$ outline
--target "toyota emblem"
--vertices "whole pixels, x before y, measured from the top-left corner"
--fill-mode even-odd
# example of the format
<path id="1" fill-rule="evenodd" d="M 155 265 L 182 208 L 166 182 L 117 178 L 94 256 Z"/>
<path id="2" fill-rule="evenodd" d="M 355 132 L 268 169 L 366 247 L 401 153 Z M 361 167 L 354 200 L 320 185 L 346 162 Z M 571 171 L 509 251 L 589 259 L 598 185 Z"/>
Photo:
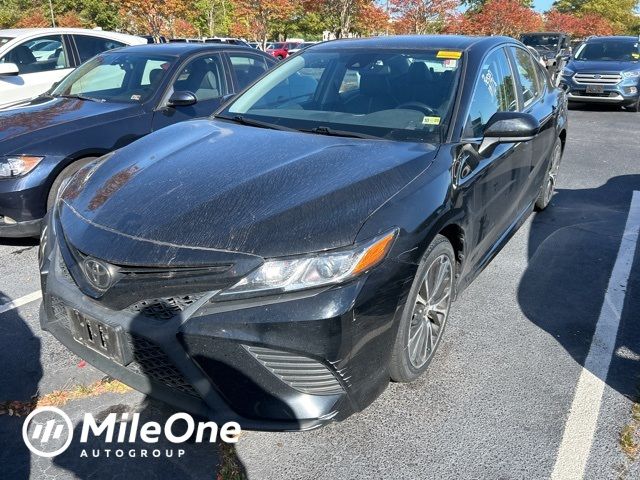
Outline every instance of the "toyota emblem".
<path id="1" fill-rule="evenodd" d="M 112 282 L 112 276 L 108 266 L 103 262 L 92 258 L 88 258 L 83 261 L 84 272 L 87 279 L 92 286 L 97 289 L 102 290 L 109 288 Z"/>

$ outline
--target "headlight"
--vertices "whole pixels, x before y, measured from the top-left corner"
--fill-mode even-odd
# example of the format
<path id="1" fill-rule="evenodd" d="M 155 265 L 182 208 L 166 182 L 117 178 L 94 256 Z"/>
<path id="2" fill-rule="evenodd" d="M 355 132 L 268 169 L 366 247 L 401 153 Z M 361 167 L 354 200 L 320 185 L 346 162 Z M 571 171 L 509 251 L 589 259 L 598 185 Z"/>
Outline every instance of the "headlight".
<path id="1" fill-rule="evenodd" d="M 0 156 L 0 178 L 5 178 L 18 177 L 27 174 L 32 170 L 42 161 L 44 157 L 23 155 L 18 155 L 14 156 Z"/>
<path id="2" fill-rule="evenodd" d="M 565 77 L 569 77 L 573 76 L 575 72 L 574 72 L 566 67 L 562 69 L 561 75 Z"/>
<path id="3" fill-rule="evenodd" d="M 640 71 L 625 71 L 627 72 L 622 72 L 622 77 L 626 79 L 633 78 L 639 78 L 640 76 Z"/>
<path id="4" fill-rule="evenodd" d="M 233 286 L 220 294 L 221 298 L 238 294 L 274 294 L 318 287 L 340 283 L 346 281 L 364 273 L 380 263 L 386 257 L 397 234 L 397 229 L 351 249 L 320 253 L 308 256 L 295 257 L 284 259 L 269 259 L 262 266 L 245 277 Z"/>

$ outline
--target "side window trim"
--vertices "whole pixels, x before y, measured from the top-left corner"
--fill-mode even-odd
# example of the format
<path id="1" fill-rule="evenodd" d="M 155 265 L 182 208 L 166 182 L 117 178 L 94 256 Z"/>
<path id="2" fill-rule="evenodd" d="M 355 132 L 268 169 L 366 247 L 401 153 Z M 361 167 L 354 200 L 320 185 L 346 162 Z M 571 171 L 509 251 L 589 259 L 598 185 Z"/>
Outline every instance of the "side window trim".
<path id="1" fill-rule="evenodd" d="M 79 55 L 75 41 L 75 35 L 71 34 L 65 34 L 66 43 L 68 47 L 68 51 L 70 55 L 70 64 L 73 66 L 70 68 L 75 68 L 81 64 Z"/>

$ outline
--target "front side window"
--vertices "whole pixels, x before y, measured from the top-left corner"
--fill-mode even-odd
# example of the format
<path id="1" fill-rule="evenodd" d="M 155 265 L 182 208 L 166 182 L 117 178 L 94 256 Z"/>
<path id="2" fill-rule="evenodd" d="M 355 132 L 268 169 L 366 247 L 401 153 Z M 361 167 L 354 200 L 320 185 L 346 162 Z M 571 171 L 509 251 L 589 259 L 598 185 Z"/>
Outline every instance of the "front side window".
<path id="1" fill-rule="evenodd" d="M 448 123 L 462 62 L 462 52 L 436 51 L 388 51 L 372 49 L 340 50 L 311 48 L 303 51 L 285 63 L 272 70 L 218 115 L 223 118 L 232 119 L 238 116 L 288 128 L 315 133 L 382 138 L 394 140 L 439 143 Z"/>
<path id="2" fill-rule="evenodd" d="M 264 58 L 257 56 L 248 54 L 236 53 L 230 53 L 229 58 L 235 75 L 237 80 L 239 89 L 243 89 L 266 71 L 268 68 L 267 64 Z"/>
<path id="3" fill-rule="evenodd" d="M 125 46 L 125 44 L 109 39 L 83 35 L 74 35 L 75 43 L 80 57 L 80 61 L 84 62 L 98 54 L 116 48 Z"/>
<path id="4" fill-rule="evenodd" d="M 481 138 L 484 134 L 484 130 L 490 118 L 497 112 L 512 112 L 518 109 L 514 77 L 505 52 L 502 48 L 488 55 L 483 64 L 476 82 L 467 120 L 465 125 L 464 136 L 471 138 Z"/>
<path id="5" fill-rule="evenodd" d="M 17 64 L 20 74 L 24 74 L 45 72 L 60 69 L 69 68 L 68 58 L 65 49 L 61 35 L 49 35 L 51 36 L 40 37 L 26 41 L 14 47 L 0 59 L 0 63 L 12 63 Z"/>
<path id="6" fill-rule="evenodd" d="M 522 92 L 524 107 L 526 108 L 534 102 L 540 97 L 542 86 L 539 78 L 538 77 L 537 68 L 534 60 L 530 53 L 520 48 L 514 47 L 512 49 L 515 59 Z"/>
<path id="7" fill-rule="evenodd" d="M 60 85 L 52 92 L 52 96 L 64 96 L 79 97 L 90 100 L 109 102 L 139 103 L 143 102 L 155 94 L 162 80 L 170 68 L 173 58 L 153 55 L 117 53 L 103 53 L 78 68 L 62 81 Z"/>
<path id="8" fill-rule="evenodd" d="M 227 93 L 225 78 L 221 60 L 217 54 L 212 56 L 198 57 L 188 63 L 179 73 L 173 85 L 173 91 L 185 91 L 193 93 L 199 102 L 202 101 L 216 99 L 221 97 Z"/>

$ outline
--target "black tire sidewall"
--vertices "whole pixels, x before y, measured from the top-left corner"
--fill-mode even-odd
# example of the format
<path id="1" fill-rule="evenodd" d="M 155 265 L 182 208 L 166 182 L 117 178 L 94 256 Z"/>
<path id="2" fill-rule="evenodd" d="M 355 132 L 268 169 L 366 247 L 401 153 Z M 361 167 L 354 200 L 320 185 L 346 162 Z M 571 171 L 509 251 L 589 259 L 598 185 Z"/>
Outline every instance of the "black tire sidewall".
<path id="1" fill-rule="evenodd" d="M 435 345 L 433 354 L 421 368 L 417 369 L 411 364 L 407 348 L 409 331 L 415 303 L 425 272 L 435 259 L 442 254 L 448 255 L 453 269 L 453 287 L 448 301 L 451 303 L 455 287 L 456 267 L 455 254 L 453 248 L 447 238 L 441 235 L 437 235 L 425 252 L 416 271 L 412 285 L 402 312 L 390 364 L 390 375 L 392 380 L 399 382 L 410 382 L 416 380 L 428 367 L 437 351 L 446 327 L 448 315 L 445 319 L 440 335 Z"/>

